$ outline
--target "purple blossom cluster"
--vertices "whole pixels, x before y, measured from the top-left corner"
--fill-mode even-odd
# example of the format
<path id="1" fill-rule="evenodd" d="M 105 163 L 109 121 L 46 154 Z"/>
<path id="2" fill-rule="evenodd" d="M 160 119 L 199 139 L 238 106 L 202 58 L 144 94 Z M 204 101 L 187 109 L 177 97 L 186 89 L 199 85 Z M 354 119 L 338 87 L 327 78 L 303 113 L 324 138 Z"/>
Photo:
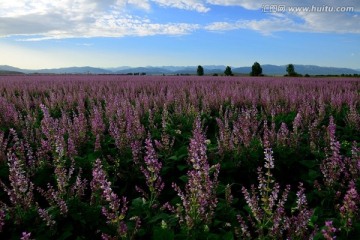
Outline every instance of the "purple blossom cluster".
<path id="1" fill-rule="evenodd" d="M 145 198 L 149 200 L 149 207 L 154 207 L 157 205 L 153 205 L 155 200 L 157 199 L 164 187 L 164 182 L 163 182 L 160 174 L 162 166 L 162 163 L 158 159 L 150 137 L 145 140 L 145 145 L 146 151 L 144 159 L 145 166 L 140 165 L 140 169 L 144 176 L 146 180 L 146 184 L 149 190 L 150 195 L 146 193 L 143 189 L 137 187 L 137 190 L 142 193 Z"/>
<path id="2" fill-rule="evenodd" d="M 138 156 L 141 151 L 140 142 L 144 139 L 145 135 L 145 127 L 141 124 L 140 119 L 139 113 L 136 108 L 129 103 L 123 104 L 118 103 L 116 106 L 119 108 L 115 112 L 114 116 L 109 116 L 109 131 L 110 135 L 114 138 L 116 146 L 120 152 L 124 151 L 127 147 L 131 146 L 134 156 Z"/>
<path id="3" fill-rule="evenodd" d="M 353 224 L 352 222 L 355 217 L 357 217 L 357 216 L 359 212 L 360 196 L 357 191 L 356 188 L 354 181 L 350 181 L 349 187 L 345 195 L 341 206 L 339 210 L 340 212 L 341 220 L 342 218 L 344 228 L 347 230 L 351 229 L 351 228 Z"/>
<path id="4" fill-rule="evenodd" d="M 210 166 L 207 159 L 206 150 L 207 150 L 206 143 L 206 138 L 202 130 L 200 118 L 196 118 L 195 125 L 193 131 L 193 136 L 190 141 L 189 150 L 189 157 L 188 161 L 193 168 L 187 172 L 188 180 L 184 191 L 175 183 L 171 184 L 182 200 L 182 207 L 179 206 L 177 210 L 180 225 L 184 225 L 189 230 L 197 227 L 206 225 L 211 223 L 216 205 L 217 205 L 216 189 L 218 185 L 218 177 L 220 169 L 220 165 L 218 164 Z"/>
<path id="5" fill-rule="evenodd" d="M 4 190 L 8 194 L 10 202 L 13 206 L 18 207 L 25 209 L 31 208 L 34 202 L 33 189 L 34 191 L 34 184 L 31 182 L 24 169 L 24 165 L 13 153 L 9 153 L 8 156 L 9 175 L 9 179 L 10 187 L 9 187 L 4 183 L 0 180 L 0 185 Z"/>
<path id="6" fill-rule="evenodd" d="M 162 113 L 161 130 L 161 140 L 159 141 L 156 140 L 155 143 L 157 148 L 164 151 L 168 151 L 173 147 L 175 139 L 168 134 L 167 131 L 167 126 L 169 119 L 169 115 L 168 111 L 167 106 L 168 105 L 164 104 Z"/>
<path id="7" fill-rule="evenodd" d="M 22 236 L 21 236 L 20 240 L 31 240 L 31 239 L 30 236 L 31 238 L 31 233 L 29 232 L 30 233 L 26 232 L 22 232 Z"/>
<path id="8" fill-rule="evenodd" d="M 334 233 L 338 232 L 337 231 L 337 229 L 333 226 L 333 222 L 331 221 L 326 221 L 325 224 L 325 228 L 321 231 L 323 236 L 326 240 L 335 240 L 336 238 L 336 236 L 334 236 Z"/>
<path id="9" fill-rule="evenodd" d="M 232 203 L 234 199 L 234 198 L 231 192 L 231 187 L 228 183 L 225 188 L 225 199 L 228 206 L 230 206 Z"/>
<path id="10" fill-rule="evenodd" d="M 87 188 L 88 182 L 86 178 L 82 179 L 81 175 L 82 173 L 82 169 L 80 168 L 74 184 L 73 185 L 70 190 L 70 195 L 78 197 L 79 199 L 83 197 L 85 195 L 85 191 Z"/>
<path id="11" fill-rule="evenodd" d="M 105 126 L 101 112 L 98 107 L 94 107 L 93 109 L 93 113 L 91 116 L 91 128 L 92 132 L 95 136 L 95 151 L 99 151 L 101 148 L 101 135 L 102 137 L 104 130 L 105 132 Z"/>
<path id="12" fill-rule="evenodd" d="M 350 229 L 352 225 L 351 223 L 353 208 L 357 209 L 357 205 L 359 202 L 356 187 L 354 183 L 360 174 L 360 156 L 356 141 L 353 144 L 351 150 L 351 157 L 342 155 L 340 142 L 336 138 L 335 134 L 336 130 L 336 126 L 333 118 L 331 115 L 328 128 L 328 144 L 327 157 L 321 162 L 320 168 L 323 175 L 323 180 L 327 190 L 334 192 L 334 197 L 336 201 L 339 201 L 344 193 L 344 189 L 350 188 L 345 194 L 344 199 L 342 203 L 338 202 L 336 206 L 340 206 L 340 213 L 341 217 L 344 221 L 343 226 L 344 224 L 345 229 Z M 350 217 L 346 217 L 349 213 Z"/>
<path id="13" fill-rule="evenodd" d="M 68 151 L 71 156 L 76 155 L 77 151 L 77 147 L 81 145 L 81 143 L 86 142 L 87 136 L 86 134 L 87 130 L 87 121 L 84 113 L 79 109 L 78 108 L 78 113 L 73 113 L 72 116 L 68 116 L 64 113 L 63 118 L 66 118 L 66 121 L 63 121 L 64 125 L 68 131 L 69 136 L 68 141 Z"/>
<path id="14" fill-rule="evenodd" d="M 60 210 L 60 214 L 65 216 L 68 212 L 68 207 L 66 201 L 64 200 L 64 196 L 61 191 L 57 191 L 54 187 L 49 184 L 47 186 L 47 190 L 44 190 L 38 187 L 38 191 L 49 203 L 51 207 L 57 208 Z"/>
<path id="15" fill-rule="evenodd" d="M 107 181 L 106 173 L 103 169 L 100 159 L 96 159 L 94 167 L 92 173 L 93 178 L 90 184 L 92 192 L 93 198 L 97 198 L 96 193 L 100 191 L 100 199 L 106 202 L 107 206 L 102 206 L 102 214 L 107 218 L 107 223 L 111 225 L 115 225 L 117 232 L 120 237 L 127 237 L 127 226 L 124 220 L 125 220 L 126 215 L 128 208 L 128 202 L 126 197 L 119 198 L 113 191 L 111 188 L 111 182 Z"/>
<path id="16" fill-rule="evenodd" d="M 281 123 L 281 125 L 277 134 L 277 144 L 280 146 L 284 147 L 289 145 L 290 144 L 289 135 L 290 132 L 286 124 L 285 123 Z"/>
<path id="17" fill-rule="evenodd" d="M 49 214 L 48 210 L 40 208 L 38 209 L 38 213 L 40 217 L 46 224 L 46 225 L 50 227 L 55 225 L 56 224 L 55 220 L 53 220 L 51 215 Z"/>
<path id="18" fill-rule="evenodd" d="M 313 212 L 307 208 L 307 202 L 305 194 L 305 190 L 302 183 L 299 184 L 299 189 L 295 196 L 297 196 L 296 205 L 293 209 L 292 215 L 288 216 L 285 209 L 285 205 L 290 191 L 290 186 L 288 184 L 280 197 L 280 185 L 275 180 L 271 171 L 274 167 L 274 160 L 272 155 L 272 151 L 270 148 L 266 148 L 264 152 L 265 156 L 265 165 L 266 173 L 260 168 L 258 168 L 258 179 L 259 183 L 257 188 L 252 184 L 250 193 L 245 187 L 242 187 L 242 192 L 246 202 L 250 210 L 250 215 L 248 216 L 250 227 L 241 215 L 237 216 L 240 227 L 238 229 L 238 234 L 243 238 L 248 239 L 252 239 L 256 237 L 261 238 L 267 236 L 271 238 L 278 239 L 282 238 L 285 236 L 290 239 L 310 239 L 314 232 L 309 231 L 308 226 Z M 249 229 L 256 229 L 256 232 L 252 233 Z"/>
<path id="19" fill-rule="evenodd" d="M 64 147 L 65 145 L 63 137 L 65 131 L 61 126 L 59 120 L 51 117 L 48 109 L 45 105 L 41 104 L 40 107 L 42 111 L 43 115 L 43 118 L 41 122 L 41 131 L 44 136 L 45 137 L 41 139 L 41 150 L 45 153 L 52 152 L 56 152 L 60 155 L 58 156 L 62 156 L 65 154 L 64 151 Z"/>
<path id="20" fill-rule="evenodd" d="M 360 115 L 359 111 L 356 110 L 356 106 L 355 104 L 351 104 L 349 107 L 349 111 L 347 115 L 346 119 L 349 125 L 353 126 L 356 130 L 360 131 Z"/>
<path id="21" fill-rule="evenodd" d="M 296 203 L 296 205 L 294 209 L 297 213 L 298 214 L 293 214 L 290 219 L 290 232 L 291 238 L 295 239 L 298 238 L 303 238 L 304 236 L 308 236 L 310 240 L 311 239 L 315 236 L 312 236 L 315 234 L 315 230 L 313 231 L 308 235 L 309 229 L 308 227 L 312 216 L 313 214 L 313 210 L 308 209 L 308 205 L 307 200 L 305 193 L 305 188 L 303 187 L 303 183 L 299 183 L 298 190 L 296 194 L 297 198 Z"/>
<path id="22" fill-rule="evenodd" d="M 0 213 L 0 231 L 1 233 L 5 224 L 5 216 L 6 218 L 5 209 L 2 207 L 4 206 L 1 206 Z"/>
<path id="23" fill-rule="evenodd" d="M 5 162 L 6 160 L 6 153 L 7 143 L 7 139 L 5 138 L 4 131 L 3 133 L 0 129 L 0 162 Z"/>
<path id="24" fill-rule="evenodd" d="M 226 220 L 225 229 L 235 229 L 238 237 L 246 239 L 311 239 L 316 228 L 312 229 L 309 224 L 314 211 L 308 208 L 318 204 L 317 199 L 306 198 L 304 185 L 300 183 L 297 191 L 292 192 L 289 184 L 283 190 L 272 173 L 275 166 L 272 149 L 276 152 L 292 150 L 298 154 L 302 146 L 308 147 L 315 158 L 315 166 L 307 167 L 321 174 L 314 177 L 315 196 L 326 196 L 320 207 L 330 202 L 335 204 L 322 209 L 328 218 L 339 220 L 327 221 L 318 233 L 326 239 L 350 233 L 359 221 L 359 201 L 360 151 L 358 143 L 345 140 L 341 135 L 350 129 L 355 137 L 360 128 L 359 97 L 359 81 L 355 79 L 303 79 L 299 81 L 282 78 L 210 78 L 148 76 L 144 78 L 130 78 L 126 76 L 0 76 L 0 171 L 0 234 L 16 232 L 15 238 L 28 239 L 37 237 L 34 231 L 22 227 L 29 214 L 38 223 L 52 232 L 59 231 L 61 223 L 74 220 L 70 212 L 74 203 L 96 209 L 114 236 L 106 233 L 95 232 L 104 239 L 136 238 L 136 232 L 141 226 L 141 220 L 145 221 L 145 229 L 156 228 L 177 232 L 185 229 L 189 238 L 198 230 L 203 234 L 220 231 L 214 229 L 225 203 L 227 209 L 233 209 L 234 221 Z M 231 192 L 231 186 L 239 186 L 240 182 L 229 183 L 219 181 L 220 164 L 211 165 L 213 160 L 225 164 L 234 162 L 242 170 L 242 163 L 253 157 L 263 146 L 265 158 L 264 168 L 257 168 L 258 185 Z M 165 183 L 169 186 L 173 179 L 165 179 L 168 169 L 162 166 L 170 159 L 180 159 L 187 154 L 176 148 L 188 142 L 193 118 L 195 122 L 189 146 L 187 163 L 189 168 L 184 186 L 177 182 L 171 184 L 176 194 L 164 192 Z M 138 197 L 135 188 L 143 194 L 143 200 L 151 209 L 144 220 L 131 214 L 136 211 L 133 196 Z M 158 208 L 160 196 L 173 196 L 172 202 L 179 202 L 176 206 L 164 205 L 175 214 L 164 220 L 163 208 Z M 143 190 L 125 174 L 133 167 L 134 162 L 145 178 Z M 234 206 L 242 192 L 249 212 L 245 215 L 240 209 L 244 206 Z M 99 157 L 105 161 L 110 159 L 109 171 L 104 168 L 100 159 L 96 160 L 92 170 L 88 165 L 90 160 Z M 224 198 L 219 201 L 218 186 L 226 185 Z M 204 120 L 209 140 L 205 136 L 199 115 Z M 124 188 L 117 185 L 120 179 L 129 180 Z M 339 116 L 343 117 L 338 131 L 335 123 Z M 179 219 L 181 230 L 172 220 L 175 215 Z M 114 172 L 116 181 L 108 181 L 108 175 Z M 328 126 L 322 125 L 328 121 L 329 113 L 337 117 L 330 117 Z M 118 195 L 124 191 L 129 199 Z M 160 214 L 155 217 L 150 215 L 155 212 Z M 92 174 L 92 180 L 86 178 Z M 317 222 L 323 224 L 324 219 Z"/>
<path id="25" fill-rule="evenodd" d="M 333 184 L 338 182 L 342 173 L 345 169 L 345 166 L 343 158 L 340 153 L 340 144 L 336 139 L 335 133 L 336 129 L 336 126 L 334 122 L 334 118 L 330 116 L 330 120 L 328 128 L 330 151 L 330 152 L 329 156 L 325 159 L 320 167 L 323 174 L 324 178 L 325 185 L 331 187 Z"/>
<path id="26" fill-rule="evenodd" d="M 222 157 L 226 153 L 232 152 L 239 153 L 244 149 L 248 148 L 252 142 L 255 142 L 261 140 L 264 148 L 275 147 L 273 146 L 286 147 L 290 146 L 297 148 L 302 138 L 302 134 L 305 130 L 309 131 L 311 148 L 315 151 L 320 149 L 320 136 L 319 122 L 321 119 L 316 118 L 312 115 L 307 114 L 307 118 L 305 119 L 303 111 L 299 111 L 292 122 L 292 131 L 284 121 L 277 128 L 275 121 L 276 114 L 282 114 L 282 110 L 277 107 L 270 110 L 272 118 L 271 122 L 258 118 L 259 114 L 265 114 L 258 111 L 255 107 L 241 108 L 235 108 L 227 107 L 224 111 L 221 106 L 219 113 L 220 117 L 216 118 L 217 125 L 219 129 L 218 133 L 217 142 L 219 153 Z"/>
<path id="27" fill-rule="evenodd" d="M 8 126 L 15 122 L 17 122 L 19 118 L 19 114 L 14 104 L 10 101 L 2 96 L 0 96 L 0 112 L 3 114 L 0 114 L 0 124 L 6 126 Z"/>
<path id="28" fill-rule="evenodd" d="M 256 119 L 258 112 L 256 108 L 254 107 L 247 109 L 236 109 L 233 111 L 227 108 L 223 114 L 222 107 L 220 109 L 220 116 L 224 118 L 218 118 L 216 119 L 219 130 L 219 136 L 217 140 L 219 148 L 219 153 L 222 154 L 229 151 L 236 151 L 240 150 L 240 147 L 243 146 L 248 147 L 255 136 L 256 130 L 258 129 L 259 123 Z"/>

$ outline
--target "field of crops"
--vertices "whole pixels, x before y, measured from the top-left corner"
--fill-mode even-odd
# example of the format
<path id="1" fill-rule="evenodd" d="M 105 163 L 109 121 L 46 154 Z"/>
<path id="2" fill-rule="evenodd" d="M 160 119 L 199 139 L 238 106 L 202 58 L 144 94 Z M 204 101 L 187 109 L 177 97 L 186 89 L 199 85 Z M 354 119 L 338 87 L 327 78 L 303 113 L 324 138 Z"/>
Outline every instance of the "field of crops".
<path id="1" fill-rule="evenodd" d="M 0 239 L 313 239 L 357 239 L 360 234 L 360 80 L 348 78 L 285 78 L 133 76 L 54 75 L 50 76 L 0 76 Z"/>

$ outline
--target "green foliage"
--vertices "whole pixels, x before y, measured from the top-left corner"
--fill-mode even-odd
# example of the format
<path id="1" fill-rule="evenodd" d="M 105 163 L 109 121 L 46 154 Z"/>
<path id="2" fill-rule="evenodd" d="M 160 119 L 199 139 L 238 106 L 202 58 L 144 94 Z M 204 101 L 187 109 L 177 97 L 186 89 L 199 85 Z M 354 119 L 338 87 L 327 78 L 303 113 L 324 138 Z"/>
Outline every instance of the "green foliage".
<path id="1" fill-rule="evenodd" d="M 199 76 L 203 76 L 204 74 L 204 69 L 200 64 L 197 68 L 197 75 Z"/>
<path id="2" fill-rule="evenodd" d="M 251 70 L 250 76 L 261 76 L 262 74 L 262 69 L 261 65 L 257 62 L 255 62 L 252 66 L 252 72 Z"/>
<path id="3" fill-rule="evenodd" d="M 227 66 L 224 72 L 225 76 L 233 76 L 233 74 L 230 66 Z"/>
<path id="4" fill-rule="evenodd" d="M 293 64 L 288 64 L 286 68 L 287 75 L 290 76 L 295 76 L 299 75 L 295 72 L 295 68 Z"/>

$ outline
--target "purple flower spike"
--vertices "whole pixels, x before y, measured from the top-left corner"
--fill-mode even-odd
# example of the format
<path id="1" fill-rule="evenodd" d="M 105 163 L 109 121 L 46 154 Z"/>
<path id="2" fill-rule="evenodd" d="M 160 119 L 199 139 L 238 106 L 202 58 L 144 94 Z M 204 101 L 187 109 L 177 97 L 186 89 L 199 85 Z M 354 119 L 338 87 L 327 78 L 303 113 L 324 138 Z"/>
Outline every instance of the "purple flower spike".
<path id="1" fill-rule="evenodd" d="M 193 136 L 190 141 L 188 162 L 192 165 L 192 169 L 188 171 L 187 175 L 188 177 L 188 182 L 185 187 L 185 191 L 182 191 L 174 182 L 172 185 L 182 202 L 182 207 L 179 206 L 177 210 L 180 226 L 185 223 L 185 227 L 189 230 L 202 225 L 205 227 L 211 222 L 217 204 L 216 189 L 218 185 L 218 177 L 220 169 L 220 165 L 218 164 L 210 167 L 207 159 L 206 150 L 206 138 L 202 131 L 200 118 L 198 117 L 195 122 L 195 127 L 193 131 Z"/>

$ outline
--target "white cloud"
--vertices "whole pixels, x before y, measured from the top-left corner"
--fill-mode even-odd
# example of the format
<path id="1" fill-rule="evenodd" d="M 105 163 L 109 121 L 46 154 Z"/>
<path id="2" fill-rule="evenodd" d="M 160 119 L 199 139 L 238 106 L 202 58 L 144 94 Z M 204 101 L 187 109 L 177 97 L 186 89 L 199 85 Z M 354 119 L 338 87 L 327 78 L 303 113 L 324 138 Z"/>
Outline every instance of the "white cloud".
<path id="1" fill-rule="evenodd" d="M 206 8 L 204 1 L 198 0 L 151 0 L 151 1 L 156 3 L 161 6 L 165 7 L 180 8 L 178 9 L 190 10 L 200 12 L 207 12 L 211 9 L 207 7 Z"/>
<path id="2" fill-rule="evenodd" d="M 128 0 L 128 3 L 142 9 L 149 10 L 151 9 L 150 3 L 146 0 Z"/>
<path id="3" fill-rule="evenodd" d="M 260 32 L 265 35 L 271 35 L 272 32 L 277 31 L 306 31 L 306 29 L 303 25 L 295 23 L 288 18 L 284 17 L 272 17 L 268 19 L 258 20 L 239 20 L 235 22 L 218 22 L 212 23 L 206 26 L 205 25 L 205 29 L 211 31 L 217 31 L 221 32 L 226 31 L 240 29 L 248 29 Z"/>
<path id="4" fill-rule="evenodd" d="M 356 11 L 360 11 L 360 4 L 358 0 L 316 0 L 317 1 L 311 0 L 256 0 L 207 0 L 203 2 L 213 5 L 226 6 L 238 6 L 242 7 L 246 9 L 256 10 L 260 9 L 264 5 L 285 5 L 286 7 L 299 6 L 335 6 L 333 7 L 342 6 L 354 6 Z"/>
<path id="5" fill-rule="evenodd" d="M 0 3 L 0 37 L 17 35 L 22 36 L 22 40 L 36 41 L 40 40 L 82 37 L 111 37 L 134 36 L 143 36 L 160 34 L 173 35 L 180 35 L 189 33 L 200 27 L 196 24 L 174 23 L 165 23 L 161 24 L 151 22 L 148 18 L 130 16 L 127 12 L 127 5 L 147 10 L 151 9 L 148 1 L 134 0 L 107 0 L 103 1 L 93 0 L 77 0 L 79 1 L 65 0 L 61 1 L 55 0 L 2 0 Z"/>
<path id="6" fill-rule="evenodd" d="M 240 19 L 233 21 L 220 21 L 209 24 L 204 28 L 210 31 L 226 31 L 240 29 L 248 29 L 260 32 L 267 35 L 273 32 L 285 31 L 296 32 L 310 32 L 345 33 L 360 33 L 359 18 L 357 12 L 360 12 L 360 2 L 356 0 L 345 0 L 341 1 L 329 0 L 319 0 L 315 2 L 308 0 L 294 0 L 290 1 L 278 0 L 260 0 L 256 1 L 246 0 L 208 0 L 208 4 L 227 6 L 240 6 L 244 8 L 259 11 L 263 11 L 263 7 L 278 6 L 285 6 L 284 11 L 274 12 L 263 12 L 263 19 L 257 20 Z M 325 7 L 348 7 L 352 7 L 354 11 L 344 12 L 327 12 Z M 296 9 L 296 7 L 308 7 L 315 10 L 306 11 L 300 8 Z"/>
<path id="7" fill-rule="evenodd" d="M 341 13 L 324 13 L 320 14 L 316 13 L 302 13 L 297 15 L 304 19 L 304 24 L 310 31 L 319 32 L 325 32 L 346 33 L 360 33 L 359 19 L 355 17 Z"/>
<path id="8" fill-rule="evenodd" d="M 90 47 L 94 45 L 93 43 L 77 43 L 79 44 L 75 44 L 79 46 Z"/>
<path id="9" fill-rule="evenodd" d="M 84 37 L 107 37 L 142 36 L 162 34 L 167 35 L 179 35 L 188 34 L 199 29 L 205 29 L 209 31 L 226 31 L 240 29 L 248 29 L 267 34 L 280 31 L 325 32 L 344 33 L 360 33 L 359 20 L 360 2 L 356 0 L 317 0 L 316 2 L 308 0 L 259 0 L 255 1 L 251 0 L 100 0 L 8 0 L 0 0 L 0 37 L 13 36 L 19 36 L 23 40 L 39 40 Z M 216 6 L 240 7 L 257 12 L 261 19 L 246 19 L 238 18 L 231 21 L 223 19 L 203 25 L 177 22 L 160 23 L 154 22 L 149 18 L 132 16 L 130 10 L 134 7 L 149 12 L 154 4 L 166 8 L 174 8 L 191 11 L 195 14 L 216 11 Z M 278 4 L 288 7 L 295 6 L 353 6 L 356 12 L 343 13 L 288 11 L 270 14 L 261 12 L 262 6 Z"/>
<path id="10" fill-rule="evenodd" d="M 190 32 L 195 30 L 199 28 L 199 26 L 195 24 L 178 23 L 174 23 L 162 24 L 153 23 L 148 19 L 130 16 L 118 16 L 109 14 L 101 17 L 96 20 L 92 28 L 88 30 L 88 36 L 100 36 L 110 37 L 119 36 L 117 37 L 126 36 L 141 36 L 156 35 L 160 34 L 164 35 L 182 35 Z"/>
<path id="11" fill-rule="evenodd" d="M 263 2 L 262 0 L 240 0 L 207 0 L 206 2 L 209 4 L 215 5 L 226 6 L 240 6 L 246 9 L 249 9 L 254 10 L 258 9 L 262 6 Z"/>
<path id="12" fill-rule="evenodd" d="M 316 13 L 304 13 L 302 14 L 293 15 L 285 14 L 274 14 L 267 18 L 259 20 L 239 20 L 231 22 L 215 22 L 207 25 L 204 29 L 211 31 L 217 31 L 221 32 L 239 29 L 247 29 L 257 31 L 265 35 L 269 35 L 274 32 L 286 31 L 291 32 L 306 32 L 329 33 L 349 33 L 360 34 L 360 28 L 358 24 L 358 20 L 353 17 L 346 16 L 340 13 L 324 13 L 320 14 Z"/>

